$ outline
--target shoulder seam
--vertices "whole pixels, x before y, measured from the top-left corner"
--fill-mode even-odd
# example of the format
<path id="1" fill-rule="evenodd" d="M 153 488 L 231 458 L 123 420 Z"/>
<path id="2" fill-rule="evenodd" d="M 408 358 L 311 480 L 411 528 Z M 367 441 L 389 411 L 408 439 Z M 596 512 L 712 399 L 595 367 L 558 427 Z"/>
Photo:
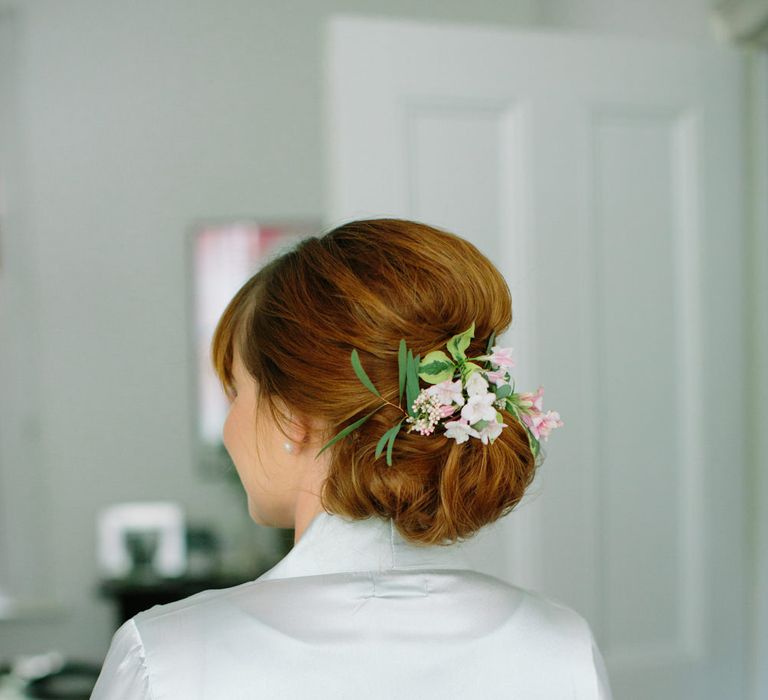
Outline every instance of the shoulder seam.
<path id="1" fill-rule="evenodd" d="M 146 650 L 138 627 L 134 618 L 132 616 L 129 620 L 133 628 L 135 636 L 139 643 L 139 657 L 143 671 L 147 680 L 147 689 L 149 700 L 156 700 L 152 688 L 152 680 L 146 655 Z"/>

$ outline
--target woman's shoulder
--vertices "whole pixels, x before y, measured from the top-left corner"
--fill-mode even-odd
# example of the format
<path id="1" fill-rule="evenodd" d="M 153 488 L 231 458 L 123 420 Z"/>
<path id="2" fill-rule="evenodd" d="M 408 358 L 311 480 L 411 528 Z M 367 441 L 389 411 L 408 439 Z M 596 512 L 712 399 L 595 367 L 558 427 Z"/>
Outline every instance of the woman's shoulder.
<path id="1" fill-rule="evenodd" d="M 258 579 L 229 587 L 217 589 L 207 589 L 169 603 L 157 604 L 136 614 L 132 619 L 140 631 L 149 626 L 161 625 L 164 621 L 169 622 L 183 618 L 189 618 L 197 616 L 205 616 L 210 612 L 226 605 L 233 596 L 251 591 L 259 584 Z"/>
<path id="2" fill-rule="evenodd" d="M 495 587 L 498 595 L 506 596 L 519 602 L 513 614 L 508 621 L 515 626 L 529 626 L 540 634 L 549 634 L 581 643 L 590 642 L 591 630 L 588 620 L 573 607 L 557 597 L 532 589 L 513 584 L 494 576 L 473 572 L 477 576 L 487 581 L 490 587 Z"/>
<path id="3" fill-rule="evenodd" d="M 297 616 L 310 620 L 325 616 L 338 620 L 365 598 L 376 597 L 391 601 L 380 605 L 395 605 L 394 601 L 404 596 L 425 597 L 421 608 L 415 600 L 408 604 L 415 615 L 423 615 L 426 624 L 433 609 L 425 598 L 440 599 L 443 613 L 481 629 L 515 638 L 523 632 L 532 643 L 535 638 L 543 648 L 590 649 L 593 638 L 589 623 L 583 615 L 559 599 L 474 570 L 430 571 L 404 571 L 354 572 L 271 579 L 257 579 L 228 588 L 206 590 L 171 603 L 156 605 L 135 615 L 133 621 L 141 638 L 149 645 L 162 645 L 169 635 L 184 631 L 191 638 L 216 632 L 224 634 L 231 630 L 246 626 L 256 633 L 261 626 L 273 631 L 289 624 Z"/>

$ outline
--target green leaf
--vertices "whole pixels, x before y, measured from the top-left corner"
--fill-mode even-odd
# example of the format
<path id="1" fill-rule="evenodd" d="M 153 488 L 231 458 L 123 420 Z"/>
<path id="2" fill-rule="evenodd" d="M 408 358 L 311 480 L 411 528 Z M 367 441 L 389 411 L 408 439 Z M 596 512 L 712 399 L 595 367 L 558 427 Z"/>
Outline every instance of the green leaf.
<path id="1" fill-rule="evenodd" d="M 466 358 L 465 352 L 469 345 L 474 333 L 475 327 L 475 323 L 474 320 L 469 328 L 460 334 L 454 336 L 448 341 L 447 346 L 449 352 L 456 361 L 462 360 Z"/>
<path id="2" fill-rule="evenodd" d="M 456 366 L 444 352 L 440 351 L 434 351 L 427 354 L 420 364 L 418 376 L 428 383 L 435 384 L 452 378 L 456 368 Z"/>
<path id="3" fill-rule="evenodd" d="M 471 374 L 482 369 L 480 366 L 470 361 L 464 361 L 461 367 L 461 374 L 462 380 L 465 384 Z"/>
<path id="4" fill-rule="evenodd" d="M 386 443 L 388 447 L 388 452 L 390 456 L 387 461 L 391 467 L 391 447 L 389 447 L 394 440 L 400 429 L 402 423 L 404 419 L 403 419 L 397 424 L 389 429 L 382 435 L 377 444 L 375 454 L 375 458 L 378 459 L 382 453 Z"/>
<path id="5" fill-rule="evenodd" d="M 400 419 L 402 420 L 390 431 L 391 435 L 387 447 L 386 461 L 388 466 L 392 466 L 392 450 L 394 441 L 402 423 L 404 419 Z"/>
<path id="6" fill-rule="evenodd" d="M 482 419 L 472 424 L 471 427 L 477 430 L 481 430 L 486 427 L 489 423 L 489 421 L 484 419 Z"/>
<path id="7" fill-rule="evenodd" d="M 512 386 L 508 384 L 505 384 L 501 386 L 496 388 L 495 393 L 498 399 L 506 398 L 511 395 L 512 391 Z"/>
<path id="8" fill-rule="evenodd" d="M 375 387 L 361 365 L 359 357 L 356 349 L 353 349 L 351 358 L 353 369 L 360 380 L 371 392 L 380 397 L 382 396 Z"/>
<path id="9" fill-rule="evenodd" d="M 406 380 L 407 358 L 407 351 L 405 339 L 401 339 L 399 346 L 398 357 L 399 379 L 399 396 L 398 403 L 401 403 Z"/>
<path id="10" fill-rule="evenodd" d="M 414 357 L 411 350 L 409 348 L 408 352 L 406 389 L 408 408 L 408 413 L 413 416 L 412 405 L 419 393 L 418 378 L 417 369 L 419 365 L 420 359 L 418 355 Z"/>
<path id="11" fill-rule="evenodd" d="M 491 335 L 488 342 L 486 350 L 486 354 L 488 355 L 492 354 L 492 348 L 495 343 L 496 331 L 495 333 L 495 329 L 491 334 Z"/>
<path id="12" fill-rule="evenodd" d="M 370 418 L 370 416 L 381 408 L 381 406 L 379 406 L 361 419 L 359 419 L 342 430 L 323 446 L 315 456 L 316 459 L 327 448 L 350 433 Z"/>
<path id="13" fill-rule="evenodd" d="M 385 431 L 377 443 L 375 451 L 375 458 L 378 459 L 383 451 L 386 444 L 390 436 L 392 430 L 391 428 Z"/>

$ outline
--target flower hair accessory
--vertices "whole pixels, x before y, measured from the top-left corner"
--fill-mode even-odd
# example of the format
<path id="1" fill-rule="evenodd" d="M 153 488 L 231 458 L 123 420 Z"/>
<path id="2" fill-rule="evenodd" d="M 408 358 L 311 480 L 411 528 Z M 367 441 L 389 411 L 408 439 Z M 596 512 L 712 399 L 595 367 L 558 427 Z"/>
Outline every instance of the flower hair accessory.
<path id="1" fill-rule="evenodd" d="M 475 331 L 474 321 L 467 330 L 451 338 L 446 345 L 450 357 L 441 350 L 430 352 L 422 359 L 406 347 L 405 339 L 401 339 L 398 353 L 399 375 L 399 398 L 398 406 L 383 398 L 363 369 L 356 348 L 351 352 L 351 363 L 356 374 L 365 387 L 384 401 L 382 405 L 345 428 L 324 445 L 317 455 L 360 426 L 385 404 L 395 406 L 405 416 L 382 435 L 376 447 L 375 456 L 378 460 L 386 445 L 386 462 L 390 467 L 393 443 L 403 424 L 407 424 L 408 433 L 415 431 L 423 435 L 431 435 L 439 425 L 445 428 L 443 435 L 461 444 L 471 437 L 478 439 L 484 444 L 492 443 L 506 426 L 498 409 L 504 409 L 513 414 L 526 429 L 534 459 L 539 455 L 541 438 L 546 441 L 551 430 L 564 424 L 557 411 L 542 411 L 543 386 L 534 393 L 515 393 L 509 370 L 516 365 L 511 356 L 512 348 L 495 346 L 495 330 L 491 335 L 484 355 L 468 358 L 465 354 Z M 419 378 L 431 385 L 419 390 Z M 407 411 L 400 406 L 405 390 Z"/>

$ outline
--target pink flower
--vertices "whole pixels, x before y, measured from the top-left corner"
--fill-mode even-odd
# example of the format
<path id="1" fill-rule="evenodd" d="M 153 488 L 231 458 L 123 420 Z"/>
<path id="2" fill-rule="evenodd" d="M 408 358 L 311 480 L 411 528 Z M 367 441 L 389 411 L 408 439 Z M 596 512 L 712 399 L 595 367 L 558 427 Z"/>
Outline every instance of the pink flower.
<path id="1" fill-rule="evenodd" d="M 557 427 L 561 427 L 565 424 L 560 418 L 558 411 L 548 411 L 544 417 L 545 421 L 540 428 L 540 432 L 546 441 L 551 430 Z"/>
<path id="2" fill-rule="evenodd" d="M 438 398 L 439 404 L 444 405 L 449 405 L 455 403 L 460 406 L 464 404 L 464 399 L 461 380 L 453 381 L 449 379 L 431 386 L 426 390 L 431 394 Z"/>
<path id="3" fill-rule="evenodd" d="M 453 405 L 449 404 L 445 404 L 440 407 L 440 417 L 441 419 L 449 416 L 454 413 L 456 409 Z"/>
<path id="4" fill-rule="evenodd" d="M 540 386 L 535 394 L 528 392 L 523 392 L 518 395 L 518 400 L 521 407 L 526 408 L 533 408 L 536 413 L 542 411 L 543 390 L 543 386 Z"/>
<path id="5" fill-rule="evenodd" d="M 552 429 L 563 426 L 564 424 L 557 411 L 549 411 L 545 414 L 538 412 L 530 413 L 523 413 L 521 417 L 523 422 L 528 426 L 536 439 L 539 440 L 542 438 L 546 441 Z"/>
<path id="6" fill-rule="evenodd" d="M 514 348 L 511 347 L 505 348 L 494 345 L 492 348 L 492 353 L 490 360 L 493 364 L 503 368 L 511 368 L 515 366 L 515 362 L 511 355 Z"/>
<path id="7" fill-rule="evenodd" d="M 503 386 L 509 384 L 509 380 L 508 373 L 505 369 L 498 369 L 500 370 L 486 371 L 485 374 L 488 380 L 498 386 Z"/>

